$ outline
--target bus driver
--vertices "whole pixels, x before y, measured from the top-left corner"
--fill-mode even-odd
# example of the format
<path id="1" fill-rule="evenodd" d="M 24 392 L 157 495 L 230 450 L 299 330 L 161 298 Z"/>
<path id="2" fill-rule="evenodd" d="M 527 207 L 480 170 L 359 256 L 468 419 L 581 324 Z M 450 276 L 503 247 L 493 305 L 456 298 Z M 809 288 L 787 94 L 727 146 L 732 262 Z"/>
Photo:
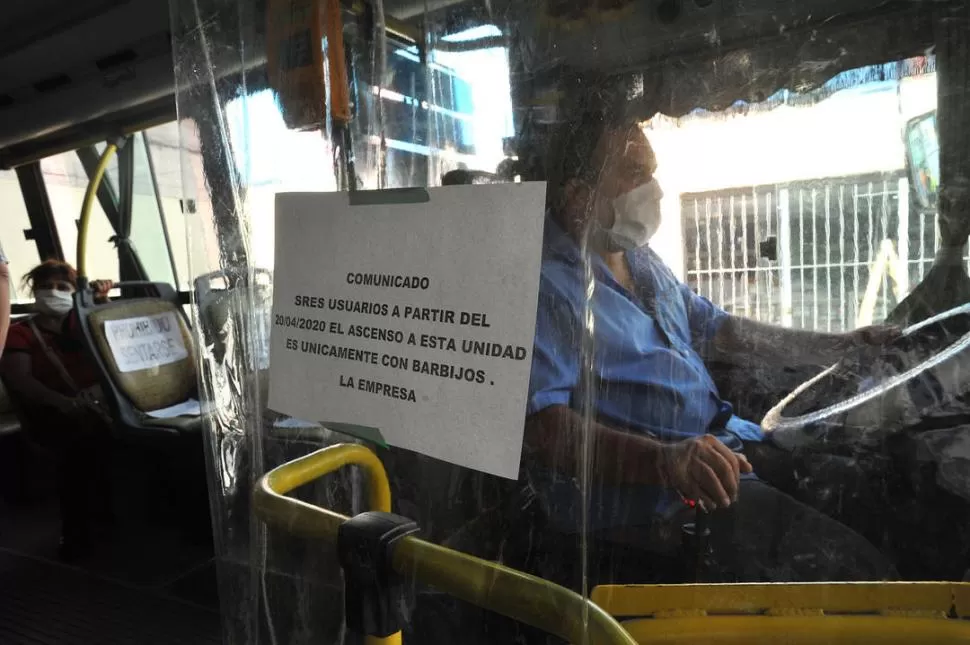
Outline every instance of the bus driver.
<path id="1" fill-rule="evenodd" d="M 870 327 L 843 334 L 826 334 L 769 326 L 730 315 L 679 282 L 647 244 L 659 226 L 661 189 L 653 175 L 658 163 L 640 127 L 613 119 L 606 113 L 588 113 L 563 127 L 547 159 L 548 204 L 526 432 L 526 451 L 541 465 L 532 474 L 552 522 L 566 532 L 578 527 L 575 483 L 584 425 L 579 409 L 584 367 L 581 363 L 587 288 L 582 249 L 585 243 L 594 286 L 589 307 L 593 314 L 591 386 L 593 390 L 593 480 L 589 530 L 662 552 L 680 547 L 680 526 L 692 517 L 684 498 L 697 500 L 710 512 L 717 555 L 733 579 L 747 581 L 879 579 L 894 576 L 893 567 L 871 543 L 844 524 L 804 504 L 771 484 L 772 463 L 756 459 L 772 452 L 759 426 L 734 415 L 731 406 L 721 399 L 704 360 L 755 355 L 774 364 L 831 364 L 850 345 L 884 343 L 898 335 L 896 328 Z M 857 471 L 846 473 L 846 480 L 865 480 Z"/>

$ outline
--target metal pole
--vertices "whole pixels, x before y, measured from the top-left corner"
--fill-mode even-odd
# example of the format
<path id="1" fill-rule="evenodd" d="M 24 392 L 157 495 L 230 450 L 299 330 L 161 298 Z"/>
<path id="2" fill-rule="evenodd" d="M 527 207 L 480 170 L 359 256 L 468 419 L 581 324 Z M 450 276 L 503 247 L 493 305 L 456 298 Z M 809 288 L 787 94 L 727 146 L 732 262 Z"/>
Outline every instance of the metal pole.
<path id="1" fill-rule="evenodd" d="M 777 321 L 774 317 L 774 284 L 773 277 L 774 267 L 769 266 L 767 273 L 767 278 L 766 282 L 767 290 L 767 306 L 769 314 L 768 320 L 773 323 Z M 765 216 L 766 222 L 766 235 L 770 240 L 773 231 L 772 222 L 775 216 L 775 213 L 772 206 L 772 199 L 774 192 L 770 190 L 766 192 Z"/>
<path id="2" fill-rule="evenodd" d="M 786 187 L 779 191 L 778 201 L 779 225 L 778 237 L 779 242 L 780 279 L 781 283 L 781 308 L 782 326 L 791 327 L 793 323 L 792 300 L 792 268 L 791 245 L 791 231 L 789 207 L 789 192 Z"/>
<path id="3" fill-rule="evenodd" d="M 800 328 L 806 328 L 805 278 L 805 256 L 804 252 L 805 240 L 804 211 L 804 190 L 798 187 L 798 208 L 799 230 L 799 242 L 798 246 L 799 274 L 800 312 L 799 311 Z"/>
<path id="4" fill-rule="evenodd" d="M 753 215 L 754 227 L 753 231 L 756 248 L 754 263 L 755 291 L 755 319 L 767 322 L 771 322 L 770 315 L 770 310 L 767 317 L 762 314 L 761 307 L 761 286 L 762 282 L 760 254 L 757 244 L 762 240 L 760 227 L 757 189 L 753 187 L 752 192 Z M 768 270 L 770 273 L 770 265 Z"/>
<path id="5" fill-rule="evenodd" d="M 169 229 L 168 229 L 162 197 L 157 179 L 156 172 L 150 147 L 146 134 L 143 131 L 140 135 L 145 149 L 149 172 L 157 205 L 161 226 L 166 247 L 172 270 L 173 280 L 177 291 L 180 286 L 176 262 L 171 242 Z"/>
<path id="6" fill-rule="evenodd" d="M 25 239 L 34 241 L 41 259 L 55 259 L 64 260 L 64 256 L 39 161 L 15 168 L 31 228 L 24 231 Z"/>
<path id="7" fill-rule="evenodd" d="M 826 290 L 825 313 L 825 322 L 827 331 L 832 331 L 832 325 L 833 310 L 832 305 L 832 287 L 831 236 L 831 208 L 830 185 L 826 182 L 824 196 L 824 209 L 825 261 L 826 265 L 825 274 Z M 836 311 L 840 311 L 840 307 L 836 307 Z"/>
<path id="8" fill-rule="evenodd" d="M 693 264 L 699 292 L 701 296 L 706 297 L 710 294 L 705 293 L 704 286 L 705 283 L 701 265 L 700 240 L 700 215 L 698 207 L 698 199 L 693 197 L 694 211 L 695 235 L 695 250 L 693 260 Z"/>
<path id="9" fill-rule="evenodd" d="M 897 190 L 898 223 L 897 234 L 897 248 L 899 257 L 898 288 L 900 293 L 904 298 L 909 292 L 909 181 L 904 175 L 898 179 Z"/>
<path id="10" fill-rule="evenodd" d="M 732 313 L 738 313 L 737 298 L 737 288 L 736 281 L 738 270 L 736 262 L 736 254 L 735 249 L 737 241 L 737 237 L 734 214 L 735 208 L 735 201 L 733 193 L 729 199 L 729 213 L 730 259 L 731 269 L 730 273 L 731 279 L 731 308 Z"/>
<path id="11" fill-rule="evenodd" d="M 839 256 L 840 260 L 839 281 L 839 299 L 841 310 L 841 318 L 842 330 L 850 329 L 848 318 L 850 309 L 847 305 L 846 298 L 846 284 L 845 286 L 847 260 L 845 243 L 846 237 L 845 209 L 844 196 L 844 184 L 840 183 L 839 188 L 838 200 L 839 204 Z"/>
<path id="12" fill-rule="evenodd" d="M 742 296 L 744 303 L 744 316 L 750 317 L 749 269 L 748 246 L 748 241 L 747 230 L 748 224 L 746 195 L 742 193 L 741 198 L 741 214 L 740 218 L 741 224 L 742 273 Z"/>
<path id="13" fill-rule="evenodd" d="M 725 303 L 724 274 L 724 256 L 723 252 L 724 248 L 724 236 L 723 215 L 722 200 L 719 196 L 717 199 L 717 231 L 718 253 L 718 300 L 717 304 L 724 308 Z"/>
<path id="14" fill-rule="evenodd" d="M 812 330 L 819 330 L 819 318 L 818 275 L 819 268 L 818 251 L 817 218 L 817 198 L 816 189 L 813 187 L 811 191 L 811 211 L 812 261 L 813 265 L 812 270 Z M 804 283 L 802 289 L 804 307 Z"/>

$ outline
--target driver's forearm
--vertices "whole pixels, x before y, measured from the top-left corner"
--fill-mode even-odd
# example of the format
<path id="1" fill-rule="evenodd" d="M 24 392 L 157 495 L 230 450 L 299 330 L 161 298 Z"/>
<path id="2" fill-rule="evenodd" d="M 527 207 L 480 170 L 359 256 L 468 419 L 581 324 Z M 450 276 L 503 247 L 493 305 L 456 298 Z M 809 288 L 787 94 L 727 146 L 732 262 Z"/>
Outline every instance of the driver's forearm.
<path id="1" fill-rule="evenodd" d="M 661 468 L 662 444 L 646 436 L 617 430 L 592 420 L 590 429 L 592 433 L 592 469 L 609 484 L 664 484 Z M 580 415 L 566 406 L 553 406 L 530 416 L 526 421 L 525 442 L 526 450 L 549 468 L 571 476 L 577 476 L 582 466 L 582 443 L 586 430 L 586 425 Z"/>
<path id="2" fill-rule="evenodd" d="M 755 358 L 772 365 L 809 366 L 825 367 L 837 361 L 841 352 L 847 347 L 847 341 L 845 335 L 786 328 L 767 324 L 731 315 L 719 327 L 712 344 L 712 358 L 732 363 L 747 362 Z"/>

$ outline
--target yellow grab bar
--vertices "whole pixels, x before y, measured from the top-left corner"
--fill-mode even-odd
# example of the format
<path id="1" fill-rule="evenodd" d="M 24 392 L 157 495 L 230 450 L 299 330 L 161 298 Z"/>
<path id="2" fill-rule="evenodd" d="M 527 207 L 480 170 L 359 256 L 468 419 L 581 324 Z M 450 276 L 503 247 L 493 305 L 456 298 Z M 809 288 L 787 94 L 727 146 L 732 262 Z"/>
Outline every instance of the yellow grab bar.
<path id="1" fill-rule="evenodd" d="M 117 145 L 109 142 L 100 157 L 94 174 L 89 181 L 82 205 L 78 227 L 78 234 L 76 248 L 77 273 L 79 277 L 86 278 L 86 259 L 87 237 L 94 200 L 98 189 L 111 159 L 118 149 Z"/>
<path id="2" fill-rule="evenodd" d="M 542 579 L 407 535 L 395 543 L 391 564 L 395 570 L 465 601 L 551 633 L 572 643 L 589 643 L 593 645 L 635 645 L 636 641 L 609 615 L 596 605 L 578 594 Z M 272 470 L 261 479 L 254 492 L 254 511 L 265 522 L 297 535 L 326 539 L 335 545 L 340 525 L 348 519 L 343 515 L 284 496 L 287 492 L 346 465 L 356 465 L 363 468 L 368 477 L 368 494 L 374 510 L 389 511 L 390 495 L 386 472 L 375 454 L 363 446 L 345 444 L 325 448 Z M 584 625 L 584 612 L 588 621 Z"/>
<path id="3" fill-rule="evenodd" d="M 269 489 L 282 495 L 323 476 L 336 471 L 345 466 L 354 465 L 361 467 L 368 478 L 367 490 L 370 510 L 384 512 L 391 512 L 391 494 L 386 472 L 380 459 L 370 450 L 364 446 L 353 444 L 342 444 L 323 449 L 287 463 L 269 472 L 264 478 Z"/>

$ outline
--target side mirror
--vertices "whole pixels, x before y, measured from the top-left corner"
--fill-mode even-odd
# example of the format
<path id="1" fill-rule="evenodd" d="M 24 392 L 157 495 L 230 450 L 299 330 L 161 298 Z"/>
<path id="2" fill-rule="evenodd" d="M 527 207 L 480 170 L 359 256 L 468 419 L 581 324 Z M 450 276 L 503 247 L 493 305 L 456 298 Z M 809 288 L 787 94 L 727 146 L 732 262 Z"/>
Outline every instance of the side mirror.
<path id="1" fill-rule="evenodd" d="M 936 210 L 938 200 L 940 173 L 939 147 L 936 112 L 934 111 L 912 119 L 906 124 L 905 135 L 906 156 L 910 185 L 919 205 L 926 210 Z"/>

